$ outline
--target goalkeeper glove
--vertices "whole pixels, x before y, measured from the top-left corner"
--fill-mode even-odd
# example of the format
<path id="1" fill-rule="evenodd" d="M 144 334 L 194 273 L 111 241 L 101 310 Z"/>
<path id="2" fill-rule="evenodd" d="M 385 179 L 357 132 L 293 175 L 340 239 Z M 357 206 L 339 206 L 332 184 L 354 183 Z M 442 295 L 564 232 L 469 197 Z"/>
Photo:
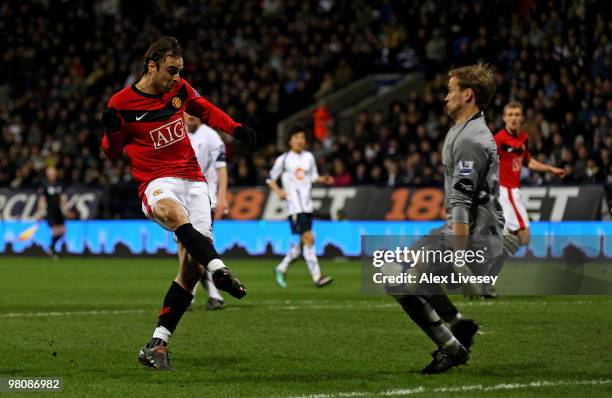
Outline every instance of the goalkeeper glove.
<path id="1" fill-rule="evenodd" d="M 504 232 L 503 237 L 503 250 L 506 255 L 510 257 L 511 256 L 517 251 L 520 245 L 520 240 L 518 236 L 510 233 Z"/>

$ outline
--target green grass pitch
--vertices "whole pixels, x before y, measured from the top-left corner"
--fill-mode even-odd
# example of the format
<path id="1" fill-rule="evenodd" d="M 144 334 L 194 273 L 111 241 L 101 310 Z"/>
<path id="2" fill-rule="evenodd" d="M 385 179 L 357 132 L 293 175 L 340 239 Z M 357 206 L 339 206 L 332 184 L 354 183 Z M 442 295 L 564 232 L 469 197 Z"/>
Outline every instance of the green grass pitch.
<path id="1" fill-rule="evenodd" d="M 208 312 L 201 310 L 206 297 L 200 289 L 195 310 L 185 314 L 169 345 L 175 372 L 155 372 L 141 366 L 136 359 L 139 348 L 150 338 L 165 291 L 176 274 L 176 259 L 71 258 L 54 262 L 44 258 L 4 257 L 0 259 L 0 319 L 2 342 L 0 349 L 0 377 L 63 377 L 65 397 L 277 397 L 462 396 L 563 397 L 567 396 L 610 397 L 612 393 L 612 300 L 611 296 L 505 297 L 493 302 L 471 302 L 459 297 L 455 300 L 463 314 L 481 321 L 484 333 L 477 336 L 470 363 L 439 376 L 421 376 L 418 371 L 430 361 L 434 346 L 389 297 L 363 295 L 360 290 L 360 268 L 358 263 L 322 261 L 322 270 L 336 279 L 330 287 L 315 290 L 302 261 L 290 268 L 287 290 L 277 287 L 272 274 L 273 260 L 227 260 L 249 289 L 246 299 L 238 301 L 228 297 L 224 311 Z M 20 393 L 14 396 L 41 396 L 37 393 Z"/>

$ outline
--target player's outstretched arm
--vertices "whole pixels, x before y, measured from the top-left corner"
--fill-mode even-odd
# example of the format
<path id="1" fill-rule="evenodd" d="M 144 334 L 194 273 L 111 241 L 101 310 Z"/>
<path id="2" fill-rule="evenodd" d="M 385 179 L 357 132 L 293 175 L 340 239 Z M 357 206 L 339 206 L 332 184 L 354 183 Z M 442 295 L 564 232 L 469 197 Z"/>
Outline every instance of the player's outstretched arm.
<path id="1" fill-rule="evenodd" d="M 202 97 L 195 97 L 187 104 L 186 111 L 190 114 L 200 118 L 202 122 L 215 129 L 221 130 L 227 134 L 231 135 L 236 139 L 247 143 L 254 146 L 257 142 L 257 133 L 251 128 L 247 126 L 239 124 L 223 111 Z"/>
<path id="2" fill-rule="evenodd" d="M 315 183 L 320 183 L 328 185 L 333 185 L 334 183 L 334 177 L 329 175 L 325 175 L 323 176 L 319 176 L 315 179 L 312 181 Z"/>
<path id="3" fill-rule="evenodd" d="M 546 164 L 540 162 L 532 158 L 529 160 L 528 167 L 529 169 L 540 172 L 547 172 L 563 178 L 567 175 L 564 169 L 556 167 Z"/>

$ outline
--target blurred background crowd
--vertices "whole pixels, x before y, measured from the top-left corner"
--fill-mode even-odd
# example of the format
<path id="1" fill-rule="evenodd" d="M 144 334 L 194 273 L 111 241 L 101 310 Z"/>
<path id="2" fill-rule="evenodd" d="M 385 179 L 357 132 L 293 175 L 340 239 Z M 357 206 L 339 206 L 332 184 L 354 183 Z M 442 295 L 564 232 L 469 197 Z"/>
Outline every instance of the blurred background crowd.
<path id="1" fill-rule="evenodd" d="M 0 6 L 0 57 L 0 188 L 33 188 L 40 183 L 45 165 L 55 165 L 65 185 L 95 187 L 107 192 L 101 206 L 101 217 L 142 217 L 127 161 L 112 164 L 100 156 L 101 112 L 111 94 L 138 80 L 144 51 L 160 35 L 175 35 L 184 46 L 185 78 L 205 96 L 237 120 L 265 133 L 266 139 L 254 154 L 239 145 L 228 145 L 230 186 L 262 185 L 275 157 L 286 148 L 276 146 L 276 123 L 365 75 L 378 72 L 423 73 L 427 81 L 424 95 L 408 93 L 406 101 L 396 102 L 385 112 L 361 112 L 352 127 L 341 132 L 330 122 L 330 133 L 322 140 L 313 139 L 310 146 L 320 163 L 320 173 L 332 173 L 338 186 L 369 184 L 382 186 L 437 185 L 442 184 L 441 145 L 450 122 L 443 110 L 448 69 L 481 61 L 491 64 L 497 76 L 497 96 L 485 113 L 492 132 L 503 128 L 502 108 L 510 99 L 523 102 L 530 149 L 535 159 L 567 169 L 566 183 L 597 183 L 612 187 L 611 77 L 612 67 L 612 20 L 606 17 L 607 1 L 568 0 L 564 1 L 499 0 L 463 2 L 382 0 L 378 1 L 194 1 L 5 1 Z M 524 172 L 524 183 L 536 185 L 563 182 L 549 175 Z"/>

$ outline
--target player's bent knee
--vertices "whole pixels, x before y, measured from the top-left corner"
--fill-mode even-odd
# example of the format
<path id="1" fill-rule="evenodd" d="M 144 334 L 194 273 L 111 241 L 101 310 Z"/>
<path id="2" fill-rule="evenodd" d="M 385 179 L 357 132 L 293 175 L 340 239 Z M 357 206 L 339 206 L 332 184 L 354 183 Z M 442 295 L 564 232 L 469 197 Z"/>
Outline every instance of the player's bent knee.
<path id="1" fill-rule="evenodd" d="M 174 230 L 180 226 L 189 222 L 186 212 L 180 204 L 170 199 L 163 199 L 156 203 L 153 209 L 153 213 L 156 219 L 160 221 L 165 225 L 172 230 Z"/>
<path id="2" fill-rule="evenodd" d="M 311 231 L 306 231 L 308 232 L 303 233 L 301 239 L 302 243 L 305 245 L 310 246 L 314 244 L 314 237 Z"/>

